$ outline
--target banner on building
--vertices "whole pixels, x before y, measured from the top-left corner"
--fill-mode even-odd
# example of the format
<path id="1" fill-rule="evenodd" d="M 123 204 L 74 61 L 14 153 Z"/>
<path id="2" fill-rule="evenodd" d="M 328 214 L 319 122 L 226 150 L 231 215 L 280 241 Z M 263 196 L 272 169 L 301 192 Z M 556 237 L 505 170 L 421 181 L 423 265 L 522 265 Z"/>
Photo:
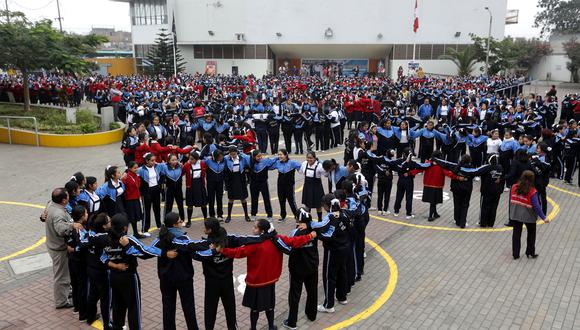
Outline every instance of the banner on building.
<path id="1" fill-rule="evenodd" d="M 206 61 L 205 74 L 208 75 L 215 75 L 217 72 L 217 62 L 215 61 Z"/>

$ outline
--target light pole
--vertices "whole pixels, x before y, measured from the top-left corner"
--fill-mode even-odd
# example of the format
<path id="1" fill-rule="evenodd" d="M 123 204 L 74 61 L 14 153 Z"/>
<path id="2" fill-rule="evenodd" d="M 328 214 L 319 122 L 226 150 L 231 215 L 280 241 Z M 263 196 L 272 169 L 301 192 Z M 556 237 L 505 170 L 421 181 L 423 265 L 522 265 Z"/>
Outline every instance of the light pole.
<path id="1" fill-rule="evenodd" d="M 486 70 L 485 72 L 487 77 L 489 77 L 489 62 L 490 46 L 491 32 L 492 24 L 492 20 L 493 18 L 491 10 L 490 11 L 489 7 L 485 7 L 485 10 L 487 10 L 489 14 L 489 26 L 487 42 L 486 59 L 485 66 Z"/>

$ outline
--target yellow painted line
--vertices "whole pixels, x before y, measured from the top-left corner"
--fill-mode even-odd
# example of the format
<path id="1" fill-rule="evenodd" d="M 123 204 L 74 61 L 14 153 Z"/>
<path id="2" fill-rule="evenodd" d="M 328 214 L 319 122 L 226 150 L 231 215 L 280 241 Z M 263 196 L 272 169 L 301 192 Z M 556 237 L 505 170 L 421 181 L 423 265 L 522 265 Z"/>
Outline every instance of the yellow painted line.
<path id="1" fill-rule="evenodd" d="M 0 262 L 9 260 L 25 253 L 33 250 L 45 243 L 46 239 L 46 237 L 42 236 L 44 237 L 40 238 L 37 242 L 32 245 L 6 256 L 2 257 L 0 257 Z"/>
<path id="2" fill-rule="evenodd" d="M 8 201 L 0 201 L 0 204 L 12 205 L 19 206 L 29 207 L 33 208 L 44 209 L 45 207 L 45 205 L 35 204 L 18 202 Z"/>
<path id="3" fill-rule="evenodd" d="M 512 227 L 490 228 L 467 228 L 463 229 L 456 227 L 449 227 L 435 226 L 415 224 L 391 219 L 377 216 L 369 214 L 370 217 L 376 219 L 387 222 L 399 225 L 423 229 L 445 231 L 470 232 L 501 232 L 510 231 L 514 229 Z M 548 197 L 546 201 L 551 204 L 552 208 L 551 212 L 547 215 L 547 219 L 551 221 L 556 217 L 560 210 L 560 206 L 555 201 Z M 544 224 L 544 221 L 540 220 L 536 223 L 540 224 Z"/>
<path id="4" fill-rule="evenodd" d="M 568 190 L 557 187 L 550 184 L 548 187 L 561 192 L 572 195 L 578 197 L 580 197 L 580 194 L 578 193 L 573 192 Z"/>
<path id="5" fill-rule="evenodd" d="M 375 242 L 367 238 L 364 240 L 381 255 L 387 264 L 390 272 L 389 278 L 385 289 L 379 297 L 368 308 L 348 319 L 340 322 L 329 327 L 325 328 L 325 330 L 334 330 L 343 329 L 351 326 L 356 323 L 368 318 L 382 307 L 391 297 L 395 289 L 398 279 L 398 268 L 395 262 L 391 256 Z"/>

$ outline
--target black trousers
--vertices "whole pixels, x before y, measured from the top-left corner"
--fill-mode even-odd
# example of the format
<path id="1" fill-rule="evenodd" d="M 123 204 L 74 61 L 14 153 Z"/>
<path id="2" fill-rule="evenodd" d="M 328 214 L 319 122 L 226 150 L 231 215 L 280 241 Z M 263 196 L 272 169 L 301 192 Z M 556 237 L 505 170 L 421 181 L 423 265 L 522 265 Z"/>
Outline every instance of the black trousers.
<path id="1" fill-rule="evenodd" d="M 377 201 L 377 207 L 378 211 L 387 211 L 389 206 L 390 198 L 392 187 L 392 179 L 390 180 L 378 180 L 377 183 L 378 192 Z"/>
<path id="2" fill-rule="evenodd" d="M 304 131 L 300 128 L 301 129 L 294 129 L 293 133 L 295 146 L 295 153 L 298 154 L 302 154 L 304 153 L 303 142 L 302 140 Z"/>
<path id="3" fill-rule="evenodd" d="M 267 152 L 268 140 L 268 132 L 265 130 L 261 131 L 256 131 L 257 142 L 260 153 L 265 153 Z"/>
<path id="4" fill-rule="evenodd" d="M 397 187 L 396 198 L 394 208 L 395 213 L 399 213 L 403 197 L 406 197 L 406 215 L 412 215 L 412 204 L 414 184 L 414 178 L 409 176 L 406 177 L 401 175 L 397 182 Z"/>
<path id="5" fill-rule="evenodd" d="M 454 214 L 454 218 L 456 225 L 462 228 L 465 228 L 467 221 L 467 217 L 470 199 L 471 195 L 471 191 L 467 192 L 462 191 L 464 192 L 458 193 L 453 192 Z"/>
<path id="6" fill-rule="evenodd" d="M 109 289 L 110 288 L 108 271 L 96 269 L 88 266 L 87 273 L 89 280 L 87 308 L 87 320 L 91 321 L 96 319 L 97 309 L 97 302 L 100 301 L 100 307 L 104 330 L 111 329 L 110 317 L 111 299 Z"/>
<path id="7" fill-rule="evenodd" d="M 481 194 L 480 199 L 480 227 L 493 227 L 495 223 L 497 210 L 501 195 L 497 195 Z"/>
<path id="8" fill-rule="evenodd" d="M 285 144 L 285 148 L 289 154 L 292 150 L 292 137 L 293 129 L 283 128 L 282 131 Z"/>
<path id="9" fill-rule="evenodd" d="M 236 302 L 234 292 L 233 278 L 229 277 L 224 279 L 217 279 L 206 277 L 205 278 L 204 317 L 205 330 L 213 330 L 215 325 L 216 318 L 219 300 L 221 298 L 226 318 L 227 328 L 229 330 L 237 330 L 236 315 Z M 223 324 L 218 327 L 223 329 Z"/>
<path id="10" fill-rule="evenodd" d="M 275 128 L 277 129 L 270 129 L 268 132 L 270 143 L 271 152 L 272 154 L 276 154 L 278 151 L 278 146 L 279 142 L 280 132 L 279 128 Z"/>
<path id="11" fill-rule="evenodd" d="M 547 215 L 547 206 L 548 204 L 547 199 L 546 188 L 544 187 L 537 186 L 536 188 L 538 192 L 541 204 L 542 210 L 545 215 Z"/>
<path id="12" fill-rule="evenodd" d="M 88 283 L 87 266 L 85 262 L 73 259 L 69 257 L 68 261 L 70 278 L 71 282 L 72 290 L 72 298 L 75 309 L 79 312 L 79 320 L 83 320 L 87 319 L 87 306 L 88 296 L 87 292 L 88 288 Z"/>
<path id="13" fill-rule="evenodd" d="M 313 144 L 312 140 L 311 136 L 312 138 L 313 129 L 311 125 L 309 125 L 305 124 L 304 129 L 304 140 L 306 144 L 306 149 L 309 150 Z"/>
<path id="14" fill-rule="evenodd" d="M 561 180 L 563 180 L 564 176 L 564 170 L 565 168 L 563 158 L 561 154 L 556 154 L 558 155 L 554 155 L 552 162 L 552 171 L 555 177 Z"/>
<path id="15" fill-rule="evenodd" d="M 269 190 L 267 180 L 262 182 L 250 182 L 251 206 L 251 215 L 254 216 L 258 213 L 258 204 L 260 192 L 262 195 L 267 216 L 271 218 L 273 214 L 270 198 Z"/>
<path id="16" fill-rule="evenodd" d="M 325 298 L 323 306 L 326 308 L 333 308 L 335 304 L 335 293 L 337 298 L 340 302 L 346 300 L 347 286 L 346 253 L 348 253 L 348 249 L 340 249 L 332 250 L 325 247 L 324 249 L 323 270 L 323 282 L 325 294 Z"/>
<path id="17" fill-rule="evenodd" d="M 324 128 L 320 124 L 315 127 L 315 148 L 318 150 L 324 150 L 324 137 L 323 132 L 324 134 Z"/>
<path id="18" fill-rule="evenodd" d="M 305 313 L 310 321 L 315 321 L 317 316 L 318 276 L 318 272 L 316 271 L 308 274 L 304 274 L 299 270 L 294 270 L 290 269 L 290 285 L 288 298 L 289 304 L 289 309 L 287 321 L 288 325 L 295 328 L 297 320 L 300 298 L 301 298 L 302 288 L 304 286 L 307 295 L 305 309 Z"/>
<path id="19" fill-rule="evenodd" d="M 110 281 L 112 300 L 113 322 L 113 330 L 121 330 L 125 324 L 125 318 L 127 317 L 129 329 L 132 330 L 140 329 L 141 325 L 141 302 L 140 281 L 137 273 L 127 273 L 111 272 Z"/>
<path id="20" fill-rule="evenodd" d="M 279 179 L 277 186 L 277 190 L 280 207 L 280 218 L 285 219 L 287 214 L 286 207 L 286 202 L 287 200 L 294 217 L 297 217 L 298 212 L 295 200 L 294 183 L 290 183 L 292 184 L 281 182 Z"/>
<path id="21" fill-rule="evenodd" d="M 359 277 L 364 274 L 364 256 L 365 246 L 366 228 L 368 224 L 368 212 L 364 213 L 366 214 L 360 215 L 360 219 L 355 220 L 355 228 L 356 228 L 354 245 L 355 255 L 355 262 L 356 276 Z"/>
<path id="22" fill-rule="evenodd" d="M 331 148 L 333 148 L 337 147 L 337 145 L 341 143 L 341 136 L 340 131 L 341 127 L 340 125 L 333 128 L 331 128 L 332 140 Z"/>
<path id="23" fill-rule="evenodd" d="M 179 296 L 188 330 L 194 329 L 195 330 L 199 329 L 196 318 L 195 309 L 193 279 L 191 280 L 177 282 L 165 280 L 160 280 L 160 288 L 162 296 L 163 314 L 163 330 L 169 330 L 176 329 L 176 324 L 175 320 L 176 316 L 176 306 L 177 294 L 179 291 Z"/>
<path id="24" fill-rule="evenodd" d="M 142 224 L 142 232 L 145 233 L 150 229 L 151 223 L 151 207 L 153 207 L 153 211 L 157 228 L 161 228 L 161 220 L 160 216 L 161 212 L 160 205 L 160 188 L 158 184 L 157 186 L 148 188 L 147 193 L 143 194 L 144 216 L 144 220 Z"/>
<path id="25" fill-rule="evenodd" d="M 406 143 L 399 143 L 398 147 L 397 148 L 397 158 L 401 158 L 404 150 L 405 149 L 411 146 L 409 144 L 408 142 Z"/>
<path id="26" fill-rule="evenodd" d="M 216 211 L 214 206 L 217 204 L 217 216 L 222 218 L 223 214 L 223 192 L 224 184 L 223 180 L 221 181 L 207 181 L 206 187 L 207 189 L 209 204 L 209 213 L 210 217 L 215 217 Z"/>
<path id="27" fill-rule="evenodd" d="M 576 157 L 574 156 L 564 156 L 564 163 L 566 171 L 565 174 L 564 179 L 567 183 L 571 183 L 572 181 L 572 177 L 574 173 L 576 165 Z"/>
<path id="28" fill-rule="evenodd" d="M 536 227 L 536 223 L 524 223 L 512 220 L 510 221 L 513 225 L 512 247 L 513 257 L 520 257 L 521 241 L 521 237 L 523 226 L 525 224 L 527 231 L 527 240 L 526 255 L 534 255 L 535 253 Z"/>
<path id="29" fill-rule="evenodd" d="M 165 214 L 172 212 L 174 200 L 177 205 L 179 215 L 182 220 L 185 220 L 185 216 L 183 202 L 184 201 L 183 192 L 181 185 L 175 187 L 167 185 L 166 189 L 165 204 Z"/>

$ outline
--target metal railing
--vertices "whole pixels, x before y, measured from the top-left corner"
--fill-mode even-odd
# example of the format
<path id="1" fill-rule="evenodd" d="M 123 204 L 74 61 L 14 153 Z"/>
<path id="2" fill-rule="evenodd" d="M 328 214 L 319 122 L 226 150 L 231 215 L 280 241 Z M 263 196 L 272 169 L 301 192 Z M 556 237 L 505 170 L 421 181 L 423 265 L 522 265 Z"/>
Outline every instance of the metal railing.
<path id="1" fill-rule="evenodd" d="M 501 95 L 506 96 L 510 98 L 513 96 L 517 96 L 518 94 L 523 92 L 523 86 L 531 84 L 532 80 L 528 80 L 528 81 L 521 82 L 521 83 L 495 90 L 494 92 L 496 93 L 500 93 Z"/>
<path id="2" fill-rule="evenodd" d="M 36 141 L 36 145 L 39 146 L 39 138 L 37 121 L 36 117 L 20 116 L 0 116 L 0 119 L 6 119 L 8 132 L 8 138 L 9 144 L 12 144 L 11 129 L 10 123 L 10 119 L 32 119 L 34 122 L 34 130 Z"/>

